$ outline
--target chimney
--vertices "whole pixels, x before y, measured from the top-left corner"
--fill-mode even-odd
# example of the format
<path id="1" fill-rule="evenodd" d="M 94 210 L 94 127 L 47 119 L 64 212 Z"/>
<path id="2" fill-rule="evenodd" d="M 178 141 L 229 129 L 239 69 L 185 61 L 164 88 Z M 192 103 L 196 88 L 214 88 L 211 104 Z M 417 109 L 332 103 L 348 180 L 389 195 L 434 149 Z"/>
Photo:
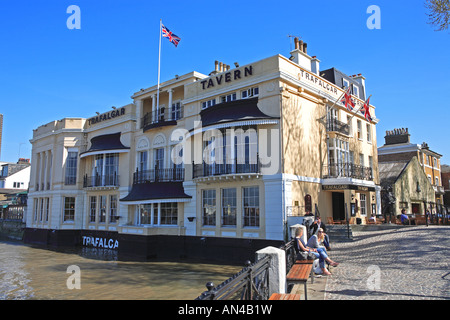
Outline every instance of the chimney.
<path id="1" fill-rule="evenodd" d="M 311 58 L 307 53 L 307 44 L 295 37 L 294 40 L 295 44 L 295 48 L 294 50 L 290 52 L 291 56 L 290 59 L 299 65 L 303 68 L 309 71 L 311 71 Z"/>
<path id="2" fill-rule="evenodd" d="M 360 74 L 353 76 L 353 80 L 354 80 L 362 87 L 363 91 L 363 98 L 365 101 L 366 97 L 365 82 L 365 77 L 363 77 L 361 73 Z"/>
<path id="3" fill-rule="evenodd" d="M 385 141 L 385 145 L 390 145 L 406 143 L 410 143 L 410 135 L 408 132 L 408 128 L 396 128 L 398 129 L 390 130 L 386 131 Z"/>
<path id="4" fill-rule="evenodd" d="M 318 60 L 316 56 L 313 56 L 311 60 L 311 71 L 317 75 L 319 75 L 319 68 L 320 60 Z"/>

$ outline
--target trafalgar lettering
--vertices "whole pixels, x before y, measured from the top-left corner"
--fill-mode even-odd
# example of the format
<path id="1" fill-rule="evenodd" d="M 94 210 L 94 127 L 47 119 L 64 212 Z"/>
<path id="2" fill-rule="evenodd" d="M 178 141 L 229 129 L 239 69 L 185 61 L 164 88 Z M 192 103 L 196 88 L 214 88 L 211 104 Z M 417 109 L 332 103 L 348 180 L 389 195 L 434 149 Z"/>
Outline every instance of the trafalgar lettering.
<path id="1" fill-rule="evenodd" d="M 89 119 L 88 120 L 89 125 L 95 124 L 103 121 L 108 120 L 121 116 L 125 114 L 125 109 L 124 107 L 122 108 L 113 110 L 109 112 L 101 114 L 95 117 L 93 117 Z"/>
<path id="2" fill-rule="evenodd" d="M 246 77 L 253 75 L 253 68 L 254 67 L 250 66 L 249 67 L 245 67 L 242 71 L 242 69 L 237 69 L 229 72 L 223 73 L 214 77 L 210 77 L 209 79 L 201 81 L 203 91 L 204 90 L 213 87 L 216 85 L 220 85 L 224 83 L 226 83 Z"/>
<path id="3" fill-rule="evenodd" d="M 90 246 L 98 248 L 117 249 L 119 245 L 119 241 L 118 240 L 103 238 L 99 237 L 83 236 L 83 242 L 82 242 L 84 246 Z"/>

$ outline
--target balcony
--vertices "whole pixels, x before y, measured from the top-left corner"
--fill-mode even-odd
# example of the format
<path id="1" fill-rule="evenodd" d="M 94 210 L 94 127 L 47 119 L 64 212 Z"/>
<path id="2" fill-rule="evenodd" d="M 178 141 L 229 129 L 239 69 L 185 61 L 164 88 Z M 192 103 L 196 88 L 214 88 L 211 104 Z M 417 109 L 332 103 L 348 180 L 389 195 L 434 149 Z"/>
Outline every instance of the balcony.
<path id="1" fill-rule="evenodd" d="M 359 165 L 351 163 L 332 163 L 328 166 L 324 166 L 324 179 L 331 178 L 338 178 L 342 177 L 347 178 L 352 178 L 371 181 L 373 180 L 373 172 L 372 168 Z"/>
<path id="2" fill-rule="evenodd" d="M 349 125 L 338 120 L 334 119 L 328 119 L 326 124 L 326 128 L 327 132 L 337 132 L 345 135 L 349 135 L 350 133 Z"/>
<path id="3" fill-rule="evenodd" d="M 139 171 L 140 170 L 136 170 L 133 175 L 133 184 L 137 184 L 153 182 L 173 182 L 184 181 L 184 175 L 185 171 L 184 168 L 177 167 L 169 168 L 155 168 L 155 169 Z"/>
<path id="4" fill-rule="evenodd" d="M 201 164 L 193 164 L 193 178 L 208 177 L 213 176 L 239 174 L 261 174 L 261 163 L 258 157 L 257 162 L 253 164 L 249 163 L 241 164 L 237 163 L 229 164 L 208 164 L 204 162 Z"/>
<path id="5" fill-rule="evenodd" d="M 119 187 L 119 177 L 115 172 L 114 174 L 89 176 L 85 175 L 83 181 L 83 188 L 115 188 Z"/>
<path id="6" fill-rule="evenodd" d="M 150 129 L 158 127 L 169 126 L 176 125 L 179 119 L 183 118 L 184 114 L 184 106 L 180 105 L 171 109 L 170 112 L 166 110 L 168 108 L 162 108 L 153 112 L 146 113 L 142 119 L 141 123 L 141 127 L 144 132 Z"/>

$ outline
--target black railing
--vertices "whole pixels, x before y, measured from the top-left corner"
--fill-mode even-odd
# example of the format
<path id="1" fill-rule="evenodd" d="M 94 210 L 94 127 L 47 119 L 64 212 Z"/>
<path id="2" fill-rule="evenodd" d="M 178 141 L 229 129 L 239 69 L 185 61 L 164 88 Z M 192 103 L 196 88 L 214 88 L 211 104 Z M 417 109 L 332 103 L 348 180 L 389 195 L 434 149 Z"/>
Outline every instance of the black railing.
<path id="1" fill-rule="evenodd" d="M 149 170 L 145 170 L 139 171 L 138 169 L 134 172 L 133 177 L 133 184 L 137 184 L 151 182 L 165 182 L 184 181 L 184 172 L 185 172 L 184 168 L 179 167 L 169 168 L 159 168 L 155 167 L 155 169 Z"/>
<path id="2" fill-rule="evenodd" d="M 328 166 L 324 166 L 324 178 L 329 178 L 346 177 L 359 179 L 366 180 L 373 180 L 373 172 L 372 168 L 359 165 L 351 163 L 332 163 Z"/>
<path id="3" fill-rule="evenodd" d="M 269 300 L 269 271 L 271 256 L 265 256 L 265 257 L 251 264 L 247 261 L 247 266 L 238 273 L 233 276 L 216 287 L 215 288 L 213 282 L 208 282 L 206 286 L 208 290 L 202 293 L 196 300 Z"/>
<path id="4" fill-rule="evenodd" d="M 327 127 L 327 132 L 338 132 L 347 135 L 349 135 L 350 129 L 349 131 L 349 126 L 348 124 L 335 119 L 331 119 L 333 120 L 327 120 L 326 129 Z"/>
<path id="5" fill-rule="evenodd" d="M 232 174 L 236 174 L 261 173 L 261 164 L 258 157 L 256 163 L 243 163 L 223 164 L 219 164 L 215 163 L 211 164 L 208 164 L 204 162 L 201 164 L 193 164 L 193 178 L 212 176 L 219 175 Z"/>
<path id="6" fill-rule="evenodd" d="M 184 114 L 184 106 L 178 106 L 180 107 L 172 108 L 169 113 L 168 108 L 162 108 L 158 110 L 146 113 L 142 119 L 141 124 L 141 128 L 145 128 L 153 125 L 170 123 L 183 118 Z"/>
<path id="7" fill-rule="evenodd" d="M 119 177 L 115 172 L 114 174 L 89 176 L 85 175 L 83 181 L 83 186 L 84 188 L 95 187 L 118 187 L 119 185 Z"/>

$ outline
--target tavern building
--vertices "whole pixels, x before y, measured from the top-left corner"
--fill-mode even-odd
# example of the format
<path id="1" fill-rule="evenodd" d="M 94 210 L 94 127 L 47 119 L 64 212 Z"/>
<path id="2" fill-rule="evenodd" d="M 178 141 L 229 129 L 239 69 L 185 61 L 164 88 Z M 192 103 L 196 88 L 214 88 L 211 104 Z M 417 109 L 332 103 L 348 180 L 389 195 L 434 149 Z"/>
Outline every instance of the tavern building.
<path id="1" fill-rule="evenodd" d="M 345 220 L 346 216 L 363 218 L 373 213 L 380 213 L 377 161 L 375 107 L 369 106 L 373 121 L 368 122 L 360 112 L 349 111 L 339 100 L 347 87 L 351 88 L 357 108 L 363 105 L 366 98 L 365 78 L 360 75 L 350 77 L 335 69 L 319 70 L 319 59 L 308 55 L 305 43 L 296 39 L 290 58 L 277 55 L 234 68 L 216 61 L 213 71 L 209 75 L 193 72 L 160 83 L 159 98 L 156 85 L 134 93 L 130 104 L 89 118 L 66 118 L 43 125 L 34 130 L 32 140 L 32 165 L 25 242 L 55 245 L 80 245 L 116 249 L 121 257 L 146 259 L 158 257 L 236 259 L 240 263 L 260 247 L 280 244 L 287 239 L 289 227 L 299 222 L 306 213 L 320 214 L 323 219 Z"/>

